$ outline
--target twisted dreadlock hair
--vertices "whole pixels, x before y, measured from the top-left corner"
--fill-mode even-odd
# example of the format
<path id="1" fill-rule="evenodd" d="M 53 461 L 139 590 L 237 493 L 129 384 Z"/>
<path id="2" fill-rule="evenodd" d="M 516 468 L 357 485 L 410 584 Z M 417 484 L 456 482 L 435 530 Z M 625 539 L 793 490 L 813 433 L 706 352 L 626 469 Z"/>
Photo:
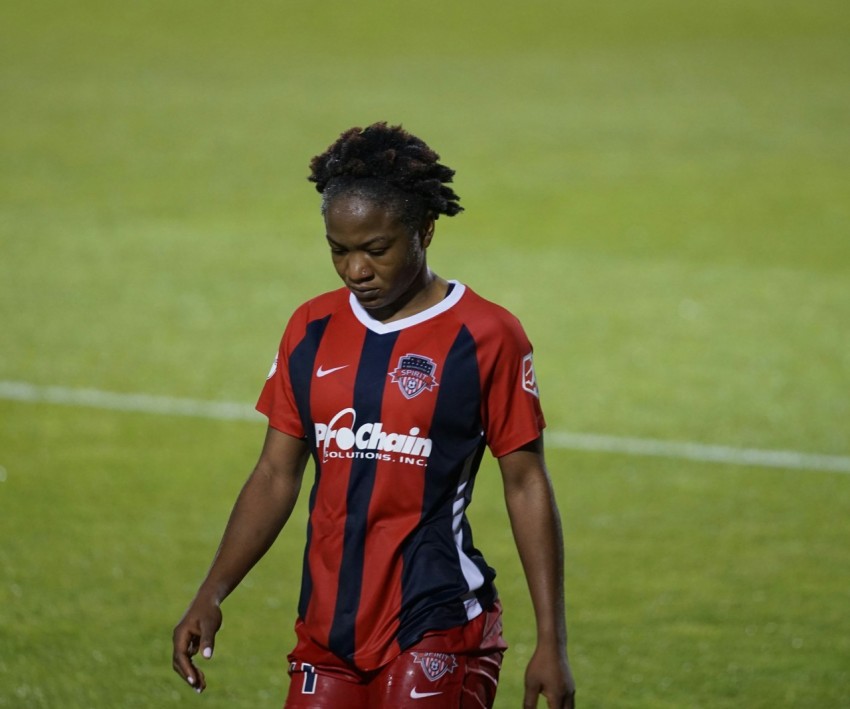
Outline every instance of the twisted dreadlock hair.
<path id="1" fill-rule="evenodd" d="M 329 204 L 339 195 L 358 195 L 393 212 L 412 233 L 420 229 L 427 218 L 438 218 L 441 214 L 453 216 L 464 210 L 458 203 L 460 198 L 446 183 L 452 182 L 455 171 L 438 162 L 440 156 L 422 141 L 399 126 L 390 126 L 385 122 L 377 122 L 365 128 L 354 127 L 346 131 L 323 153 L 312 158 L 310 165 L 311 173 L 308 179 L 316 184 L 316 190 L 322 194 L 322 215 L 326 214 Z"/>

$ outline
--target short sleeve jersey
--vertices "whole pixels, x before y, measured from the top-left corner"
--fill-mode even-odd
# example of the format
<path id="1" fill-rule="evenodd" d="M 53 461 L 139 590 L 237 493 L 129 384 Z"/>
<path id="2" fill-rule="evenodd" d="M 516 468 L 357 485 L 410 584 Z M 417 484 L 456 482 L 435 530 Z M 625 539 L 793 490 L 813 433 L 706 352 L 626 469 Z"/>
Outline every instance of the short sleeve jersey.
<path id="1" fill-rule="evenodd" d="M 409 318 L 385 324 L 372 319 L 346 288 L 324 294 L 298 307 L 287 325 L 275 363 L 256 405 L 275 429 L 307 441 L 315 464 L 299 608 L 299 632 L 308 634 L 311 643 L 361 671 L 379 668 L 428 633 L 462 625 L 495 601 L 494 574 L 475 545 L 466 515 L 478 467 L 486 446 L 498 458 L 538 438 L 544 425 L 529 342 L 517 318 L 454 281 L 448 296 L 438 304 Z"/>

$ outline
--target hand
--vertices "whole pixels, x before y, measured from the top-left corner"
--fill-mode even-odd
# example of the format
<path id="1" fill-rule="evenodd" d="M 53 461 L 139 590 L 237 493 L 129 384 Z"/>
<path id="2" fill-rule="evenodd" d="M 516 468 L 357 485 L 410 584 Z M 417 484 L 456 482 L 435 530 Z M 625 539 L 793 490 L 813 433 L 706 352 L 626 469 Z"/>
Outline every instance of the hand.
<path id="1" fill-rule="evenodd" d="M 548 649 L 538 646 L 527 667 L 525 679 L 525 692 L 523 704 L 523 709 L 536 709 L 538 696 L 542 694 L 546 698 L 548 709 L 575 709 L 575 684 L 568 661 L 564 652 L 557 648 Z"/>
<path id="2" fill-rule="evenodd" d="M 173 631 L 173 669 L 200 694 L 206 687 L 204 673 L 194 665 L 191 658 L 199 652 L 207 659 L 211 659 L 214 647 L 215 636 L 222 624 L 222 614 L 218 603 L 200 598 L 196 598 Z"/>

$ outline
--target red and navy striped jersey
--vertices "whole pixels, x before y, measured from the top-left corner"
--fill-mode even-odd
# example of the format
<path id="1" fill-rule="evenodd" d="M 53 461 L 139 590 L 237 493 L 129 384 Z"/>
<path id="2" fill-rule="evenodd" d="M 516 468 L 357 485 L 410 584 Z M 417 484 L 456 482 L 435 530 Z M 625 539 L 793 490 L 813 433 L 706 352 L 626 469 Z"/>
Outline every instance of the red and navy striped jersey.
<path id="1" fill-rule="evenodd" d="M 307 632 L 312 643 L 361 670 L 380 668 L 427 633 L 461 625 L 495 601 L 494 573 L 474 544 L 466 513 L 485 446 L 498 458 L 538 438 L 544 425 L 533 367 L 531 346 L 517 318 L 455 281 L 447 297 L 432 308 L 402 320 L 386 323 L 373 320 L 345 288 L 322 295 L 297 308 L 286 328 L 275 364 L 256 405 L 275 429 L 307 440 L 317 469 L 309 501 L 309 516 L 299 611 L 299 634 Z"/>

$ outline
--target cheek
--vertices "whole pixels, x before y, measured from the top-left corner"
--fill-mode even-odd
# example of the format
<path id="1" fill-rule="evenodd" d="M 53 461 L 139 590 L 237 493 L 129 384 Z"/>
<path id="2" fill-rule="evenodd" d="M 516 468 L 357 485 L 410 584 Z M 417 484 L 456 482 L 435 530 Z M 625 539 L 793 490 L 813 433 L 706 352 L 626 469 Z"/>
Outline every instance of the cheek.
<path id="1" fill-rule="evenodd" d="M 333 266 L 335 270 L 340 277 L 343 277 L 345 272 L 345 260 L 341 258 L 337 258 L 333 257 L 332 260 Z"/>
<path id="2" fill-rule="evenodd" d="M 412 239 L 406 253 L 406 260 L 405 264 L 407 267 L 418 268 L 421 264 L 424 258 L 424 250 L 416 239 Z"/>

